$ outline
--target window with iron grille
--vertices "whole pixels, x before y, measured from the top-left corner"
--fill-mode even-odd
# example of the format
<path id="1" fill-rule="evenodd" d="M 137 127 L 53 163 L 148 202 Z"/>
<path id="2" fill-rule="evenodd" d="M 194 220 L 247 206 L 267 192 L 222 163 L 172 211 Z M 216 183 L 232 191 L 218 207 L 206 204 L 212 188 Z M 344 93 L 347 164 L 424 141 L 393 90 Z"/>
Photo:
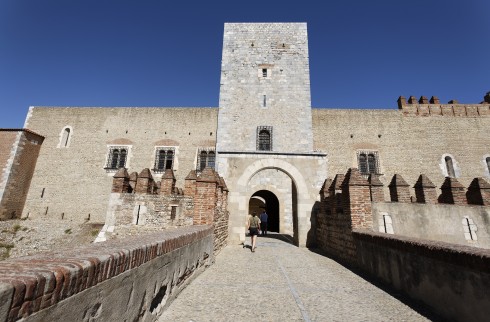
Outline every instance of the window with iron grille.
<path id="1" fill-rule="evenodd" d="M 259 151 L 272 151 L 272 126 L 258 126 L 257 129 L 257 138 L 256 149 Z"/>
<path id="2" fill-rule="evenodd" d="M 128 147 L 118 146 L 116 147 L 110 147 L 109 154 L 107 160 L 106 169 L 115 170 L 119 169 L 120 168 L 124 168 L 126 165 L 128 149 Z"/>
<path id="3" fill-rule="evenodd" d="M 378 174 L 380 173 L 379 168 L 379 161 L 378 152 L 376 151 L 359 151 L 357 152 L 358 164 L 359 172 L 362 174 L 366 175 L 371 174 Z"/>
<path id="4" fill-rule="evenodd" d="M 173 147 L 158 147 L 157 149 L 156 147 L 154 169 L 153 169 L 155 173 L 160 173 L 165 172 L 166 169 L 173 169 L 174 165 L 175 153 L 175 148 Z"/>
<path id="5" fill-rule="evenodd" d="M 203 168 L 209 167 L 213 169 L 215 168 L 215 164 L 216 156 L 215 149 L 214 147 L 210 148 L 199 148 L 198 150 L 196 171 L 201 171 L 205 169 Z"/>

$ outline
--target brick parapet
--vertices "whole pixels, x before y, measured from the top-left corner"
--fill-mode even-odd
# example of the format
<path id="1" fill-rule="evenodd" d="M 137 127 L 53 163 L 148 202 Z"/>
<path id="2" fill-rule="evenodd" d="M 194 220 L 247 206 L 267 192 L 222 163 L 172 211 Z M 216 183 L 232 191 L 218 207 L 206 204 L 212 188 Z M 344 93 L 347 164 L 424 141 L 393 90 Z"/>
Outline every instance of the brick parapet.
<path id="1" fill-rule="evenodd" d="M 433 204 L 437 203 L 437 197 L 436 186 L 432 182 L 425 174 L 421 174 L 418 179 L 414 186 L 416 200 L 418 203 L 422 203 Z"/>
<path id="2" fill-rule="evenodd" d="M 178 193 L 178 189 L 175 188 L 176 179 L 174 175 L 174 171 L 171 169 L 166 169 L 161 179 L 160 192 L 161 195 L 169 195 L 174 193 Z"/>
<path id="3" fill-rule="evenodd" d="M 129 175 L 126 169 L 124 168 L 120 168 L 113 177 L 112 191 L 110 192 L 117 193 L 127 193 L 130 188 L 129 183 Z"/>
<path id="4" fill-rule="evenodd" d="M 439 198 L 439 202 L 442 203 L 461 205 L 466 205 L 467 203 L 466 195 L 464 186 L 455 178 L 447 177 L 446 178 L 441 187 L 441 194 Z"/>
<path id="5" fill-rule="evenodd" d="M 374 174 L 370 174 L 368 178 L 368 180 L 370 184 L 370 191 L 371 201 L 374 202 L 383 202 L 385 201 L 384 197 L 384 193 L 383 189 L 384 187 L 383 183 L 379 180 L 379 175 Z"/>
<path id="6" fill-rule="evenodd" d="M 0 262 L 0 299 L 8 301 L 1 304 L 2 321 L 15 321 L 28 316 L 43 309 L 56 305 L 61 301 L 144 264 L 156 258 L 185 246 L 196 242 L 213 234 L 213 226 L 191 226 L 183 228 L 118 240 L 113 240 L 100 244 L 93 244 L 55 252 L 47 253 Z"/>
<path id="7" fill-rule="evenodd" d="M 134 192 L 140 194 L 152 194 L 154 190 L 155 186 L 153 178 L 149 169 L 147 168 L 146 168 L 142 170 L 138 176 L 135 189 Z"/>
<path id="8" fill-rule="evenodd" d="M 205 224 L 212 224 L 214 217 L 214 212 L 216 207 L 217 199 L 217 189 L 218 183 L 216 179 L 215 171 L 210 168 L 205 168 L 197 179 L 196 182 L 196 189 L 194 213 L 194 218 L 193 222 L 198 225 Z"/>
<path id="9" fill-rule="evenodd" d="M 466 193 L 468 204 L 488 206 L 490 205 L 490 185 L 487 181 L 480 177 L 478 178 L 474 178 L 470 184 Z"/>
<path id="10" fill-rule="evenodd" d="M 410 191 L 410 185 L 405 181 L 401 175 L 397 174 L 395 174 L 392 179 L 389 185 L 390 195 L 391 201 L 394 202 L 398 202 L 409 203 L 411 202 Z"/>
<path id="11" fill-rule="evenodd" d="M 449 104 L 445 105 L 433 104 L 413 104 L 404 106 L 400 110 L 404 116 L 435 116 L 458 117 L 490 117 L 490 105 L 486 104 Z"/>

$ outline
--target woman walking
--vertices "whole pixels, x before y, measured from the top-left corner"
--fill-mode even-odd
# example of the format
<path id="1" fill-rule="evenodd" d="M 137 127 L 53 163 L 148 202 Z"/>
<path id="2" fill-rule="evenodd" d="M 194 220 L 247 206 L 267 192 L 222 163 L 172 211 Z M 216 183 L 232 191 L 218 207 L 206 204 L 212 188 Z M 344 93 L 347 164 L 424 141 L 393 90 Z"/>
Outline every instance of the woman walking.
<path id="1" fill-rule="evenodd" d="M 257 216 L 255 212 L 253 212 L 252 216 L 248 218 L 248 227 L 250 235 L 251 236 L 252 252 L 255 252 L 255 247 L 257 236 L 259 232 L 260 220 Z"/>

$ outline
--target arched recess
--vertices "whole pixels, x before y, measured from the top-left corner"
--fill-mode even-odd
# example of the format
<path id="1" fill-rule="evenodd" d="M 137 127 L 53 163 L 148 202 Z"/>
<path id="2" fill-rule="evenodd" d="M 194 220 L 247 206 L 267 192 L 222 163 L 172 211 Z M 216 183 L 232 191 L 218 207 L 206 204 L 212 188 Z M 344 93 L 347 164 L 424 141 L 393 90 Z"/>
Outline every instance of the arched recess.
<path id="1" fill-rule="evenodd" d="M 304 177 L 296 167 L 285 161 L 278 159 L 264 159 L 256 161 L 247 167 L 237 181 L 237 193 L 242 194 L 245 198 L 241 201 L 248 206 L 248 202 L 255 192 L 262 190 L 266 190 L 275 194 L 279 201 L 280 217 L 280 232 L 293 235 L 295 245 L 306 245 L 306 235 L 310 228 L 311 224 L 309 218 L 311 214 L 311 198 Z M 281 173 L 290 180 L 287 182 L 283 181 L 279 183 L 275 182 L 274 178 L 267 176 L 261 178 L 260 184 L 253 184 L 254 178 L 260 177 L 260 173 L 268 170 L 273 170 Z"/>
<path id="2" fill-rule="evenodd" d="M 258 216 L 262 211 L 266 211 L 268 215 L 268 231 L 275 232 L 280 232 L 280 208 L 279 201 L 276 195 L 270 191 L 266 190 L 259 190 L 252 195 L 249 202 L 249 213 L 256 212 Z"/>

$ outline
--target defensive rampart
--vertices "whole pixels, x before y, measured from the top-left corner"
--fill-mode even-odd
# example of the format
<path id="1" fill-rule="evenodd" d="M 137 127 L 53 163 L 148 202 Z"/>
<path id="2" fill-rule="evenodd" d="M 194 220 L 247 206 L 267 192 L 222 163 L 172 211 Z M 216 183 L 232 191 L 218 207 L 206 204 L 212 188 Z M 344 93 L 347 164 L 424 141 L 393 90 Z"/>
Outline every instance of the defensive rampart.
<path id="1" fill-rule="evenodd" d="M 210 264 L 213 259 L 213 227 L 208 225 L 186 227 L 120 240 L 112 240 L 105 243 L 89 245 L 73 249 L 0 262 L 0 321 L 14 321 L 22 318 L 26 321 L 87 321 L 93 319 L 104 321 L 155 321 L 163 308 L 169 305 L 190 279 L 200 273 L 205 266 Z"/>
<path id="2" fill-rule="evenodd" d="M 490 250 L 465 245 L 485 247 L 488 242 L 488 222 L 490 210 L 488 206 L 488 183 L 480 178 L 476 178 L 467 190 L 453 178 L 447 178 L 441 187 L 442 194 L 437 196 L 435 186 L 422 174 L 414 186 L 417 200 L 412 200 L 408 185 L 401 176 L 395 175 L 390 184 L 390 202 L 385 202 L 382 183 L 375 176 L 363 177 L 357 169 L 350 169 L 345 175 L 338 175 L 332 180 L 327 178 L 320 193 L 321 200 L 316 219 L 316 240 L 319 247 L 328 254 L 344 263 L 357 267 L 369 275 L 381 281 L 390 287 L 426 304 L 443 317 L 450 320 L 482 320 L 490 314 Z M 435 227 L 436 234 L 432 234 L 417 231 L 419 222 L 424 222 L 429 227 Z M 424 206 L 433 211 L 446 211 L 445 218 L 441 213 L 433 218 L 422 210 Z M 454 225 L 454 218 L 459 228 L 452 233 L 446 228 Z M 403 216 L 403 211 L 411 211 L 418 208 L 422 208 L 408 216 Z M 445 228 L 433 225 L 438 219 Z M 444 239 L 457 242 L 462 245 L 446 243 Z M 436 233 L 446 231 L 446 236 Z M 475 219 L 462 222 L 461 218 L 466 219 Z M 479 225 L 478 235 L 480 239 L 475 236 Z M 426 239 L 435 236 L 433 241 Z M 420 227 L 421 231 L 428 227 Z"/>

